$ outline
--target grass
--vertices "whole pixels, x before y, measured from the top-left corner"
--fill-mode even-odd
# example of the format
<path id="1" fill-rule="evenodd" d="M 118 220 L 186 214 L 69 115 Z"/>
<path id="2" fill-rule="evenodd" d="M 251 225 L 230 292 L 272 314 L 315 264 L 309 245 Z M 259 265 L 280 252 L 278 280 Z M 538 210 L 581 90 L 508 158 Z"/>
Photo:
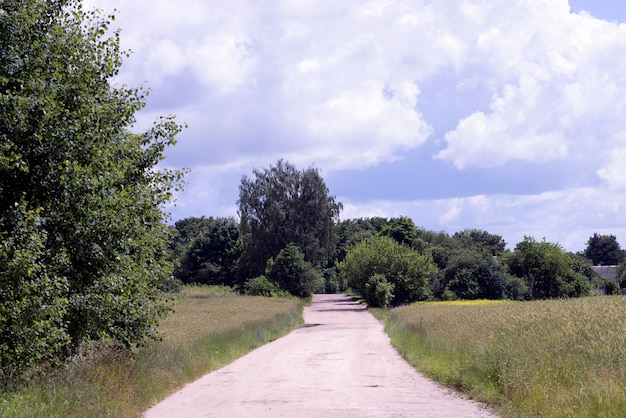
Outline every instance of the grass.
<path id="1" fill-rule="evenodd" d="M 151 342 L 134 352 L 132 356 L 104 343 L 80 354 L 62 370 L 51 374 L 44 379 L 32 382 L 14 392 L 0 394 L 0 417 L 128 417 L 137 416 L 151 405 L 187 383 L 226 364 L 257 347 L 279 337 L 302 323 L 302 303 L 294 299 L 237 296 L 223 288 L 186 287 L 175 305 L 176 312 L 163 320 L 159 328 L 163 335 L 163 341 Z"/>
<path id="2" fill-rule="evenodd" d="M 482 301 L 421 303 L 394 309 L 390 312 L 373 311 L 386 322 L 386 329 L 398 351 L 418 369 L 430 377 L 448 386 L 456 388 L 495 407 L 498 412 L 507 417 L 622 417 L 626 411 L 626 297 L 617 296 L 574 299 L 524 302 Z"/>

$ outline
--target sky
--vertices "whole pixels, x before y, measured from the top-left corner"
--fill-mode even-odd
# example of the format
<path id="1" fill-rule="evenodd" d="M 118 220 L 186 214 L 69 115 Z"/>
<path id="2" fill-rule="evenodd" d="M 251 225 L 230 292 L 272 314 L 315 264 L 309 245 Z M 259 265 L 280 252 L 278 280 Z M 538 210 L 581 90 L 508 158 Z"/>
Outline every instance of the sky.
<path id="1" fill-rule="evenodd" d="M 318 168 L 333 196 L 344 205 L 340 218 L 410 216 L 420 228 L 451 233 L 474 227 L 503 237 L 511 249 L 526 236 L 559 244 L 569 251 L 582 251 L 592 233 L 611 234 L 626 248 L 626 4 L 621 0 L 185 0 L 85 0 L 84 5 L 116 13 L 113 27 L 121 29 L 122 49 L 132 50 L 114 83 L 131 87 L 144 86 L 152 90 L 145 109 L 137 115 L 136 131 L 147 129 L 159 116 L 176 115 L 178 122 L 188 124 L 162 165 L 172 168 L 190 168 L 184 192 L 176 194 L 176 204 L 167 208 L 173 221 L 192 216 L 236 216 L 240 178 L 284 158 L 299 169 Z"/>

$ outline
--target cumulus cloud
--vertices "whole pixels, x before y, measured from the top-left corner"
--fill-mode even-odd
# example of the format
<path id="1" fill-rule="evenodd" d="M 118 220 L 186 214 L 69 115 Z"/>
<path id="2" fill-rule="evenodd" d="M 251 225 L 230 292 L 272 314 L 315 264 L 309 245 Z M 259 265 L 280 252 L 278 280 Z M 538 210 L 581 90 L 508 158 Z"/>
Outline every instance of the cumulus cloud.
<path id="1" fill-rule="evenodd" d="M 619 145 L 614 136 L 616 129 L 620 131 L 626 86 L 623 70 L 626 66 L 626 59 L 624 54 L 626 27 L 597 20 L 586 14 L 570 14 L 562 1 L 537 2 L 528 0 L 517 4 L 527 18 L 497 13 L 478 36 L 473 54 L 480 65 L 473 71 L 479 71 L 483 81 L 491 86 L 493 97 L 488 112 L 478 111 L 460 120 L 456 128 L 445 135 L 446 147 L 437 154 L 437 158 L 453 163 L 457 168 L 501 166 L 512 160 L 540 162 L 568 159 L 575 161 Z M 497 70 L 489 71 L 486 64 Z M 542 9 L 540 5 L 553 7 Z"/>
<path id="2" fill-rule="evenodd" d="M 626 167 L 624 163 L 626 160 L 626 146 L 615 148 L 608 151 L 608 160 L 605 165 L 598 170 L 598 176 L 605 181 L 612 193 L 623 193 L 626 189 Z"/>
<path id="3" fill-rule="evenodd" d="M 438 193 L 438 199 L 407 197 L 398 202 L 387 200 L 364 201 L 357 196 L 345 195 L 344 217 L 359 214 L 396 216 L 406 214 L 430 227 L 452 229 L 480 225 L 514 235 L 521 231 L 543 237 L 539 230 L 556 231 L 554 240 L 573 242 L 592 228 L 619 227 L 613 220 L 626 205 L 617 195 L 626 188 L 626 175 L 622 167 L 626 152 L 624 116 L 626 112 L 626 25 L 599 20 L 586 13 L 571 13 L 567 0 L 348 0 L 344 1 L 278 0 L 269 4 L 251 0 L 187 1 L 183 4 L 170 0 L 88 0 L 85 5 L 120 11 L 114 25 L 122 28 L 122 46 L 133 51 L 116 81 L 130 85 L 147 84 L 154 92 L 154 99 L 140 115 L 138 125 L 147 127 L 156 115 L 173 113 L 190 126 L 179 136 L 179 144 L 169 152 L 168 164 L 192 167 L 187 194 L 179 195 L 179 214 L 224 214 L 233 209 L 239 177 L 254 167 L 263 167 L 283 156 L 301 167 L 313 164 L 328 171 L 363 170 L 412 158 L 407 164 L 415 164 L 415 180 L 445 183 L 445 169 L 468 173 L 461 181 L 478 182 L 477 172 L 493 174 L 502 185 L 497 194 L 484 191 L 472 197 Z M 568 177 L 541 188 L 539 194 L 526 196 L 516 190 L 526 169 L 539 184 L 543 175 Z M 401 184 L 404 193 L 411 194 L 410 179 L 389 178 L 388 188 Z"/>

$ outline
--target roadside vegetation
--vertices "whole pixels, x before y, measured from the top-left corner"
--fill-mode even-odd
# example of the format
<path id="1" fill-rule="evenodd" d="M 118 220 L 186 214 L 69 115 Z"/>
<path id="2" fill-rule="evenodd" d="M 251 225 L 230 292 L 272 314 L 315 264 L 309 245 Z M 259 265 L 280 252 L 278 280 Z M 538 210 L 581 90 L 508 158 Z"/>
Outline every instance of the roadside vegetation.
<path id="1" fill-rule="evenodd" d="M 294 298 L 273 298 L 242 296 L 224 287 L 185 287 L 176 301 L 174 313 L 162 321 L 159 330 L 163 337 L 162 341 L 152 341 L 130 353 L 111 343 L 100 343 L 84 350 L 73 358 L 63 367 L 31 381 L 12 391 L 6 391 L 0 395 L 0 416 L 5 417 L 123 417 L 135 416 L 177 389 L 210 371 L 225 365 L 255 348 L 281 336 L 302 323 L 302 302 Z"/>
<path id="2" fill-rule="evenodd" d="M 386 329 L 394 345 L 403 356 L 420 371 L 444 385 L 455 388 L 492 405 L 505 417 L 537 416 L 546 417 L 622 417 L 626 408 L 626 298 L 615 296 L 522 302 L 485 300 L 417 303 L 388 311 L 374 310 L 375 314 L 386 322 Z"/>

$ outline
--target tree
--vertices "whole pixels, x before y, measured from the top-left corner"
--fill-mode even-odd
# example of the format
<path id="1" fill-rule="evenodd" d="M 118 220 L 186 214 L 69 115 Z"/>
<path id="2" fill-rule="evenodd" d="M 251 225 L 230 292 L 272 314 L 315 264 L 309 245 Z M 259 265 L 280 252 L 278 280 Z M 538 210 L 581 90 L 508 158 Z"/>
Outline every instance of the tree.
<path id="1" fill-rule="evenodd" d="M 202 230 L 188 245 L 181 258 L 180 264 L 175 270 L 175 276 L 184 283 L 196 283 L 212 285 L 221 285 L 234 286 L 236 282 L 236 268 L 241 252 L 241 247 L 239 239 L 239 230 L 238 225 L 234 218 L 200 218 L 206 221 L 194 224 L 203 226 Z M 188 227 L 191 223 L 185 223 Z"/>
<path id="2" fill-rule="evenodd" d="M 526 237 L 523 241 L 518 244 L 508 260 L 510 272 L 514 275 L 524 279 L 528 286 L 531 299 L 538 299 L 582 296 L 589 293 L 590 287 L 588 280 L 581 274 L 574 271 L 574 261 L 559 245 L 544 241 L 538 242 L 530 237 Z"/>
<path id="3" fill-rule="evenodd" d="M 597 233 L 594 233 L 587 242 L 587 246 L 583 253 L 585 257 L 591 260 L 594 265 L 619 265 L 624 258 L 624 253 L 621 248 L 614 235 L 601 235 Z"/>
<path id="4" fill-rule="evenodd" d="M 493 256 L 497 256 L 505 251 L 506 243 L 502 237 L 498 235 L 487 233 L 489 232 L 477 229 L 467 229 L 460 232 L 455 233 L 452 238 L 458 241 L 463 247 L 470 248 L 480 248 L 488 251 Z"/>
<path id="5" fill-rule="evenodd" d="M 509 289 L 518 289 L 513 285 L 515 280 L 506 273 L 504 265 L 494 258 L 488 250 L 475 247 L 468 247 L 454 250 L 449 253 L 445 266 L 438 273 L 434 291 L 436 296 L 442 297 L 446 294 L 454 293 L 455 298 L 464 299 L 486 299 L 519 298 L 519 294 L 510 294 Z"/>
<path id="6" fill-rule="evenodd" d="M 430 277 L 436 273 L 437 269 L 429 256 L 420 254 L 416 251 L 388 237 L 378 235 L 360 242 L 350 249 L 342 262 L 338 264 L 338 270 L 350 287 L 361 294 L 369 300 L 377 300 L 378 296 L 371 292 L 393 292 L 393 297 L 389 297 L 389 303 L 395 305 L 428 299 L 431 295 L 428 284 Z M 388 282 L 391 286 L 384 284 Z"/>
<path id="7" fill-rule="evenodd" d="M 295 296 L 302 297 L 308 297 L 324 286 L 324 280 L 320 272 L 313 268 L 311 264 L 305 261 L 304 256 L 297 246 L 290 242 L 286 247 L 279 252 L 275 259 L 270 259 L 267 264 L 266 273 L 267 278 L 278 285 L 280 289 L 284 290 Z"/>
<path id="8" fill-rule="evenodd" d="M 416 247 L 420 246 L 418 242 L 418 230 L 411 218 L 404 216 L 393 218 L 391 218 L 389 222 L 384 226 L 380 232 L 384 236 L 388 236 L 392 238 L 397 242 L 411 247 Z"/>
<path id="9" fill-rule="evenodd" d="M 240 226 L 244 247 L 242 259 L 243 277 L 254 277 L 262 274 L 267 260 L 274 257 L 290 243 L 294 243 L 302 252 L 306 261 L 317 267 L 326 267 L 335 249 L 335 226 L 341 207 L 341 203 L 336 203 L 334 197 L 329 196 L 327 188 L 317 169 L 311 168 L 299 172 L 291 163 L 280 160 L 268 169 L 254 170 L 254 179 L 243 176 L 240 184 L 239 205 Z"/>
<path id="10" fill-rule="evenodd" d="M 335 254 L 335 258 L 338 262 L 342 261 L 345 257 L 347 249 L 357 243 L 374 235 L 376 231 L 372 228 L 369 228 L 357 220 L 353 219 L 348 219 L 339 222 L 336 226 L 336 235 L 337 249 Z"/>
<path id="11" fill-rule="evenodd" d="M 173 253 L 176 258 L 181 259 L 193 241 L 199 237 L 208 233 L 215 220 L 211 217 L 207 218 L 203 216 L 201 217 L 190 217 L 179 220 L 174 224 L 174 230 L 170 245 Z"/>
<path id="12" fill-rule="evenodd" d="M 5 0 L 0 3 L 0 191 L 0 366 L 3 379 L 18 376 L 33 364 L 70 354 L 85 341 L 112 338 L 127 346 L 140 342 L 147 336 L 154 336 L 157 319 L 169 309 L 159 286 L 159 279 L 172 273 L 166 254 L 169 235 L 162 209 L 179 183 L 181 172 L 157 169 L 166 147 L 173 145 L 180 128 L 171 118 L 160 119 L 150 130 L 140 134 L 129 133 L 135 113 L 144 106 L 145 95 L 141 89 L 115 88 L 110 83 L 122 63 L 118 32 L 108 37 L 108 26 L 112 17 L 83 11 L 79 0 Z"/>

